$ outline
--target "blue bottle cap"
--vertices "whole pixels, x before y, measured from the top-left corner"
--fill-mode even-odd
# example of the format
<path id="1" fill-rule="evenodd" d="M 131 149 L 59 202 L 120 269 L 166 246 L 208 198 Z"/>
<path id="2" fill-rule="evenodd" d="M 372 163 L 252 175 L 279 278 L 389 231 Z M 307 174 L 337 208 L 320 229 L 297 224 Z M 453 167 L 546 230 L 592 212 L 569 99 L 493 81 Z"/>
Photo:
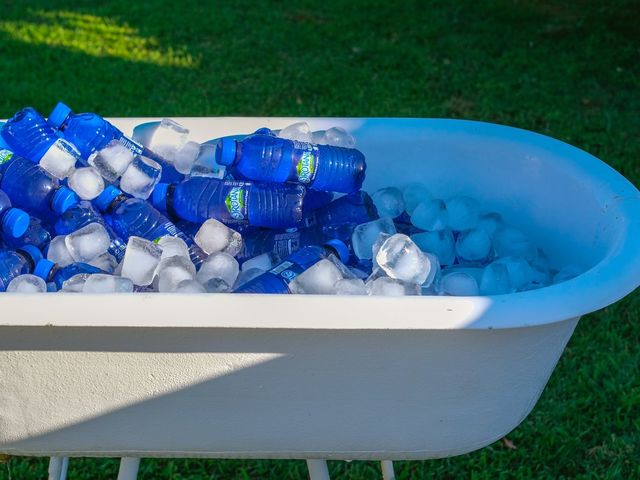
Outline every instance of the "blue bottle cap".
<path id="1" fill-rule="evenodd" d="M 47 281 L 48 278 L 51 271 L 54 267 L 55 263 L 45 259 L 40 259 L 36 264 L 33 274 Z"/>
<path id="2" fill-rule="evenodd" d="M 41 261 L 43 260 L 43 256 L 41 251 L 36 247 L 32 245 L 23 245 L 17 250 L 20 250 L 28 254 L 36 265 Z"/>
<path id="3" fill-rule="evenodd" d="M 122 194 L 121 190 L 111 185 L 105 188 L 104 190 L 94 201 L 95 206 L 101 211 L 105 212 L 113 200 L 117 197 Z"/>
<path id="4" fill-rule="evenodd" d="M 26 232 L 29 226 L 30 218 L 28 214 L 22 210 L 17 208 L 11 208 L 7 210 L 2 219 L 2 231 L 6 234 L 14 238 L 19 238 Z"/>
<path id="5" fill-rule="evenodd" d="M 55 193 L 53 197 L 51 206 L 52 206 L 53 211 L 61 215 L 74 206 L 79 203 L 79 199 L 77 195 L 73 191 L 66 187 L 62 186 Z"/>
<path id="6" fill-rule="evenodd" d="M 166 198 L 169 186 L 169 183 L 159 183 L 155 188 L 152 194 L 151 201 L 152 205 L 159 210 L 166 213 Z"/>
<path id="7" fill-rule="evenodd" d="M 237 144 L 236 140 L 229 138 L 222 138 L 218 144 L 216 148 L 215 156 L 215 160 L 218 165 L 223 165 L 227 166 L 233 164 L 236 156 Z"/>
<path id="8" fill-rule="evenodd" d="M 61 102 L 58 103 L 51 112 L 47 121 L 54 128 L 59 129 L 67 118 L 72 112 L 72 111 L 68 106 Z"/>
<path id="9" fill-rule="evenodd" d="M 331 239 L 324 244 L 333 248 L 337 252 L 340 259 L 343 263 L 347 263 L 350 257 L 350 253 L 348 248 L 345 243 L 338 239 Z"/>

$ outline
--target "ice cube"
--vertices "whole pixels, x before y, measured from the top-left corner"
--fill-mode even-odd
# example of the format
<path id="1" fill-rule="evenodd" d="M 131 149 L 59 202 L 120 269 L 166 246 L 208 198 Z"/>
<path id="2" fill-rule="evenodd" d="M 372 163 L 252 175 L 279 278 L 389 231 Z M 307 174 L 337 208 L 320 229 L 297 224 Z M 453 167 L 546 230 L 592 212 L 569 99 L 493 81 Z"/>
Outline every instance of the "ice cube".
<path id="1" fill-rule="evenodd" d="M 107 252 L 105 252 L 87 263 L 100 269 L 105 272 L 109 274 L 113 274 L 118 266 L 117 260 L 114 256 Z"/>
<path id="2" fill-rule="evenodd" d="M 520 290 L 532 281 L 534 277 L 534 273 L 533 270 L 527 261 L 521 257 L 510 256 L 508 257 L 504 257 L 497 259 L 494 263 L 504 265 L 507 269 L 511 286 L 518 290 Z"/>
<path id="3" fill-rule="evenodd" d="M 259 276 L 263 274 L 265 271 L 259 268 L 250 268 L 248 269 L 243 269 L 238 276 L 235 284 L 233 288 L 237 288 L 241 286 Z"/>
<path id="4" fill-rule="evenodd" d="M 281 259 L 277 253 L 273 252 L 267 252 L 254 257 L 247 260 L 242 264 L 242 271 L 257 268 L 263 271 L 269 270 L 279 263 Z"/>
<path id="5" fill-rule="evenodd" d="M 560 283 L 571 279 L 576 277 L 581 274 L 584 273 L 585 269 L 576 265 L 567 265 L 557 272 L 553 277 L 552 283 L 557 284 L 555 283 Z"/>
<path id="6" fill-rule="evenodd" d="M 421 289 L 419 284 L 411 284 L 398 279 L 394 279 L 389 277 L 383 276 L 384 277 L 379 277 L 366 283 L 367 292 L 369 295 L 384 296 L 394 296 L 417 295 L 421 295 Z"/>
<path id="7" fill-rule="evenodd" d="M 413 210 L 411 214 L 411 223 L 416 227 L 428 231 L 439 231 L 445 229 L 449 222 L 449 214 L 445 202 L 439 199 L 421 201 Z"/>
<path id="8" fill-rule="evenodd" d="M 440 262 L 437 256 L 431 253 L 423 253 L 428 259 L 431 266 L 430 270 L 425 280 L 421 286 L 423 290 L 438 282 L 441 268 Z"/>
<path id="9" fill-rule="evenodd" d="M 497 229 L 494 234 L 493 241 L 493 246 L 498 257 L 513 256 L 519 256 L 532 261 L 536 255 L 536 249 L 525 234 L 521 231 L 512 227 L 503 227 Z"/>
<path id="10" fill-rule="evenodd" d="M 202 285 L 207 293 L 226 293 L 231 291 L 231 287 L 223 279 L 219 278 L 211 278 L 206 282 Z"/>
<path id="11" fill-rule="evenodd" d="M 111 244 L 111 240 L 107 231 L 104 226 L 98 223 L 91 223 L 76 231 L 67 235 L 65 239 L 65 244 L 72 258 L 77 262 L 88 262 L 94 259 L 108 250 Z"/>
<path id="12" fill-rule="evenodd" d="M 79 293 L 83 291 L 84 285 L 86 281 L 90 274 L 82 273 L 73 276 L 67 280 L 63 282 L 61 292 L 75 293 Z"/>
<path id="13" fill-rule="evenodd" d="M 11 293 L 42 293 L 47 292 L 47 286 L 45 281 L 41 278 L 31 274 L 24 274 L 13 278 L 6 288 L 6 292 Z"/>
<path id="14" fill-rule="evenodd" d="M 482 295 L 497 295 L 510 293 L 514 291 L 510 281 L 508 269 L 504 264 L 494 262 L 484 268 L 479 287 L 479 290 Z"/>
<path id="15" fill-rule="evenodd" d="M 187 142 L 176 152 L 174 160 L 174 167 L 178 172 L 186 175 L 190 173 L 200 153 L 200 144 L 196 142 L 191 141 Z"/>
<path id="16" fill-rule="evenodd" d="M 156 270 L 155 274 L 157 278 L 154 282 L 154 286 L 157 279 L 157 291 L 164 293 L 173 292 L 182 281 L 195 279 L 196 274 L 196 270 L 192 262 L 187 258 L 179 256 L 162 259 Z"/>
<path id="17" fill-rule="evenodd" d="M 396 230 L 393 220 L 387 217 L 384 217 L 377 220 L 356 226 L 352 234 L 352 245 L 355 255 L 360 259 L 372 259 L 373 255 L 373 247 L 380 233 L 395 234 Z"/>
<path id="18" fill-rule="evenodd" d="M 121 275 L 132 280 L 135 285 L 140 286 L 146 286 L 151 284 L 153 280 L 155 271 L 161 259 L 162 251 L 160 247 L 154 243 L 145 239 L 135 236 L 131 236 L 128 241 L 124 257 L 122 263 Z"/>
<path id="19" fill-rule="evenodd" d="M 380 248 L 386 241 L 386 240 L 392 236 L 392 234 L 380 233 L 377 238 L 372 247 L 372 268 L 375 269 L 379 267 L 377 262 L 376 257 Z"/>
<path id="20" fill-rule="evenodd" d="M 479 289 L 478 284 L 475 278 L 467 273 L 459 271 L 446 274 L 440 279 L 439 288 L 440 292 L 445 295 L 458 296 L 474 296 L 479 294 Z"/>
<path id="21" fill-rule="evenodd" d="M 386 217 L 395 218 L 401 215 L 405 209 L 405 204 L 402 193 L 398 188 L 392 187 L 388 187 L 376 191 L 372 196 L 373 201 L 380 217 Z"/>
<path id="22" fill-rule="evenodd" d="M 336 294 L 335 283 L 343 278 L 341 271 L 333 262 L 327 259 L 322 259 L 300 274 L 289 284 L 289 288 L 292 293 L 301 294 Z"/>
<path id="23" fill-rule="evenodd" d="M 439 231 L 424 232 L 411 235 L 411 239 L 417 244 L 422 251 L 431 253 L 437 256 L 442 266 L 452 265 L 455 260 L 455 246 L 454 237 L 451 230 L 446 229 Z"/>
<path id="24" fill-rule="evenodd" d="M 120 180 L 120 189 L 125 192 L 137 198 L 146 199 L 150 196 L 153 190 L 160 180 L 162 169 L 158 163 L 144 156 L 137 156 L 127 168 Z"/>
<path id="25" fill-rule="evenodd" d="M 200 145 L 200 151 L 195 163 L 192 167 L 190 174 L 192 176 L 206 176 L 221 179 L 225 177 L 227 167 L 216 164 L 215 158 L 216 144 L 210 143 L 205 143 Z"/>
<path id="26" fill-rule="evenodd" d="M 337 281 L 335 285 L 335 293 L 338 295 L 366 295 L 367 291 L 363 280 L 359 278 L 353 279 L 342 279 Z"/>
<path id="27" fill-rule="evenodd" d="M 242 249 L 242 238 L 241 234 L 225 225 L 217 220 L 210 219 L 203 223 L 194 238 L 196 243 L 205 253 L 210 254 L 217 252 L 224 252 L 234 256 Z"/>
<path id="28" fill-rule="evenodd" d="M 175 293 L 205 293 L 206 291 L 204 287 L 196 280 L 192 280 L 187 279 L 179 283 L 175 289 Z"/>
<path id="29" fill-rule="evenodd" d="M 103 178 L 110 182 L 114 182 L 122 176 L 134 159 L 134 154 L 120 142 L 116 140 L 112 140 L 101 150 L 89 157 L 88 163 L 98 171 Z"/>
<path id="30" fill-rule="evenodd" d="M 47 253 L 47 259 L 52 262 L 57 264 L 62 268 L 75 262 L 68 249 L 65 242 L 66 236 L 61 234 L 61 236 L 57 236 L 52 239 L 49 245 Z"/>
<path id="31" fill-rule="evenodd" d="M 446 207 L 448 214 L 448 226 L 454 231 L 461 231 L 473 228 L 477 225 L 479 218 L 479 205 L 477 201 L 469 197 L 463 196 L 456 196 L 449 199 L 446 203 Z"/>
<path id="32" fill-rule="evenodd" d="M 313 137 L 309 125 L 305 122 L 298 122 L 290 125 L 281 130 L 278 135 L 279 137 L 302 142 L 313 142 Z"/>
<path id="33" fill-rule="evenodd" d="M 431 195 L 426 186 L 421 183 L 414 182 L 405 186 L 402 191 L 406 212 L 410 215 L 412 215 L 415 209 L 420 203 L 431 201 Z"/>
<path id="34" fill-rule="evenodd" d="M 492 239 L 496 231 L 496 230 L 504 226 L 504 222 L 501 215 L 495 212 L 491 212 L 481 215 L 479 218 L 477 228 L 484 230 Z"/>
<path id="35" fill-rule="evenodd" d="M 237 260 L 229 254 L 224 252 L 217 252 L 212 254 L 204 261 L 199 270 L 196 278 L 200 283 L 205 284 L 212 278 L 219 278 L 224 280 L 227 285 L 233 286 L 235 283 L 239 273 L 239 266 Z"/>
<path id="36" fill-rule="evenodd" d="M 45 152 L 38 165 L 52 176 L 59 179 L 63 179 L 70 175 L 73 171 L 78 158 L 78 153 L 74 146 L 62 139 L 59 139 Z"/>
<path id="37" fill-rule="evenodd" d="M 487 259 L 491 252 L 492 244 L 491 239 L 485 230 L 478 228 L 473 228 L 463 232 L 461 232 L 456 241 L 456 249 L 457 255 L 460 260 L 471 262 L 481 262 Z"/>
<path id="38" fill-rule="evenodd" d="M 161 122 L 153 134 L 149 142 L 148 148 L 162 157 L 169 162 L 173 163 L 177 151 L 184 146 L 187 141 L 189 130 L 172 120 L 165 118 Z"/>
<path id="39" fill-rule="evenodd" d="M 169 236 L 163 236 L 160 240 L 156 242 L 162 251 L 161 259 L 170 258 L 174 256 L 181 256 L 185 258 L 190 259 L 190 255 L 189 248 L 185 242 L 181 238 Z"/>
<path id="40" fill-rule="evenodd" d="M 91 167 L 77 168 L 69 177 L 68 182 L 69 187 L 83 200 L 92 200 L 99 196 L 104 189 L 104 182 L 102 177 L 98 171 Z"/>
<path id="41" fill-rule="evenodd" d="M 83 287 L 83 293 L 93 294 L 116 293 L 133 293 L 133 282 L 128 278 L 121 277 L 105 274 L 91 274 L 86 280 Z"/>
<path id="42" fill-rule="evenodd" d="M 348 148 L 354 148 L 356 144 L 355 138 L 348 132 L 344 129 L 340 127 L 332 127 L 325 131 L 323 136 L 318 143 L 333 146 Z"/>
<path id="43" fill-rule="evenodd" d="M 408 283 L 421 285 L 427 279 L 432 267 L 429 259 L 409 237 L 403 234 L 395 234 L 386 240 L 377 253 L 376 258 L 377 263 L 385 272 L 391 278 L 402 280 Z"/>

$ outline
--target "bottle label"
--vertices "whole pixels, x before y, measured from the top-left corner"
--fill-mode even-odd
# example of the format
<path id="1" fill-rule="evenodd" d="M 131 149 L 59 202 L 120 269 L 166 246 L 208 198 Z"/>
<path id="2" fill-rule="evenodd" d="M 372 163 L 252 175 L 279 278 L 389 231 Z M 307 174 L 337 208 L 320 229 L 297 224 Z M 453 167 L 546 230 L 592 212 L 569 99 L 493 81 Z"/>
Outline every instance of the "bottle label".
<path id="1" fill-rule="evenodd" d="M 143 152 L 143 147 L 139 144 L 133 140 L 123 135 L 117 140 L 129 150 L 136 155 L 141 155 Z"/>
<path id="2" fill-rule="evenodd" d="M 299 265 L 295 263 L 289 261 L 285 261 L 273 268 L 270 273 L 277 275 L 283 278 L 287 285 L 293 281 L 298 275 L 305 270 Z"/>
<path id="3" fill-rule="evenodd" d="M 158 244 L 162 237 L 166 236 L 170 236 L 174 237 L 178 236 L 178 230 L 176 226 L 171 222 L 167 222 L 156 228 L 154 232 L 156 236 L 153 242 Z"/>
<path id="4" fill-rule="evenodd" d="M 247 217 L 248 211 L 248 188 L 243 184 L 232 187 L 226 197 L 225 202 L 226 207 L 231 217 L 235 220 L 242 221 Z"/>
<path id="5" fill-rule="evenodd" d="M 13 153 L 9 150 L 4 149 L 0 149 L 0 165 L 1 165 L 9 161 L 13 157 Z"/>
<path id="6" fill-rule="evenodd" d="M 318 147 L 313 144 L 302 142 L 294 141 L 294 149 L 301 151 L 299 160 L 296 166 L 296 173 L 298 181 L 303 184 L 310 184 L 315 178 L 317 173 L 318 155 Z"/>
<path id="7" fill-rule="evenodd" d="M 300 242 L 300 231 L 294 232 L 288 232 L 280 234 L 276 234 L 274 237 L 274 246 L 272 251 L 278 254 L 281 258 L 287 256 L 301 247 Z"/>

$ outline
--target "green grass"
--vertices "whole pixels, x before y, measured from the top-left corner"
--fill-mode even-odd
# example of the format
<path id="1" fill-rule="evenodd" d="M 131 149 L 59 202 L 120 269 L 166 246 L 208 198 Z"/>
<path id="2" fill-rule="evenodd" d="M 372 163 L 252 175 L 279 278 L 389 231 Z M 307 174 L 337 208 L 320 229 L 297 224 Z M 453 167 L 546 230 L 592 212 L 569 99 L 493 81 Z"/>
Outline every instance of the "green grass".
<path id="1" fill-rule="evenodd" d="M 221 115 L 336 116 L 412 116 L 469 118 L 513 125 L 541 132 L 579 146 L 608 162 L 636 184 L 640 184 L 640 33 L 640 4 L 636 1 L 587 2 L 495 1 L 458 1 L 442 7 L 441 2 L 324 1 L 319 8 L 311 2 L 252 2 L 240 0 L 202 5 L 201 1 L 141 2 L 38 1 L 0 0 L 0 119 L 29 104 L 46 113 L 61 99 L 78 111 L 96 111 L 108 116 L 214 116 Z M 395 465 L 399 479 L 444 478 L 640 478 L 640 296 L 637 292 L 618 303 L 583 319 L 533 413 L 508 437 L 518 448 L 512 451 L 499 442 L 476 452 L 451 459 L 423 462 L 401 462 Z M 144 460 L 141 465 L 141 479 L 298 479 L 307 476 L 304 461 L 260 461 Z M 117 471 L 117 460 L 73 459 L 69 479 L 113 479 Z M 0 480 L 44 478 L 47 459 L 15 458 L 0 468 Z M 377 464 L 367 462 L 329 462 L 335 479 L 366 479 L 379 477 Z"/>

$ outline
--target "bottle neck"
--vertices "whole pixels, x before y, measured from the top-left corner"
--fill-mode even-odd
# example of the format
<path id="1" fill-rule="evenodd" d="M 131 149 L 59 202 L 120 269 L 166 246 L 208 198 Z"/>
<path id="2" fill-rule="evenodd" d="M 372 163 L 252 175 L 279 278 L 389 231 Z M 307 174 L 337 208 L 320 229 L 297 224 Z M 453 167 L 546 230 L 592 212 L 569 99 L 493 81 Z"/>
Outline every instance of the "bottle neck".
<path id="1" fill-rule="evenodd" d="M 104 213 L 111 214 L 123 203 L 129 198 L 125 194 L 120 194 L 111 201 L 104 211 Z"/>

